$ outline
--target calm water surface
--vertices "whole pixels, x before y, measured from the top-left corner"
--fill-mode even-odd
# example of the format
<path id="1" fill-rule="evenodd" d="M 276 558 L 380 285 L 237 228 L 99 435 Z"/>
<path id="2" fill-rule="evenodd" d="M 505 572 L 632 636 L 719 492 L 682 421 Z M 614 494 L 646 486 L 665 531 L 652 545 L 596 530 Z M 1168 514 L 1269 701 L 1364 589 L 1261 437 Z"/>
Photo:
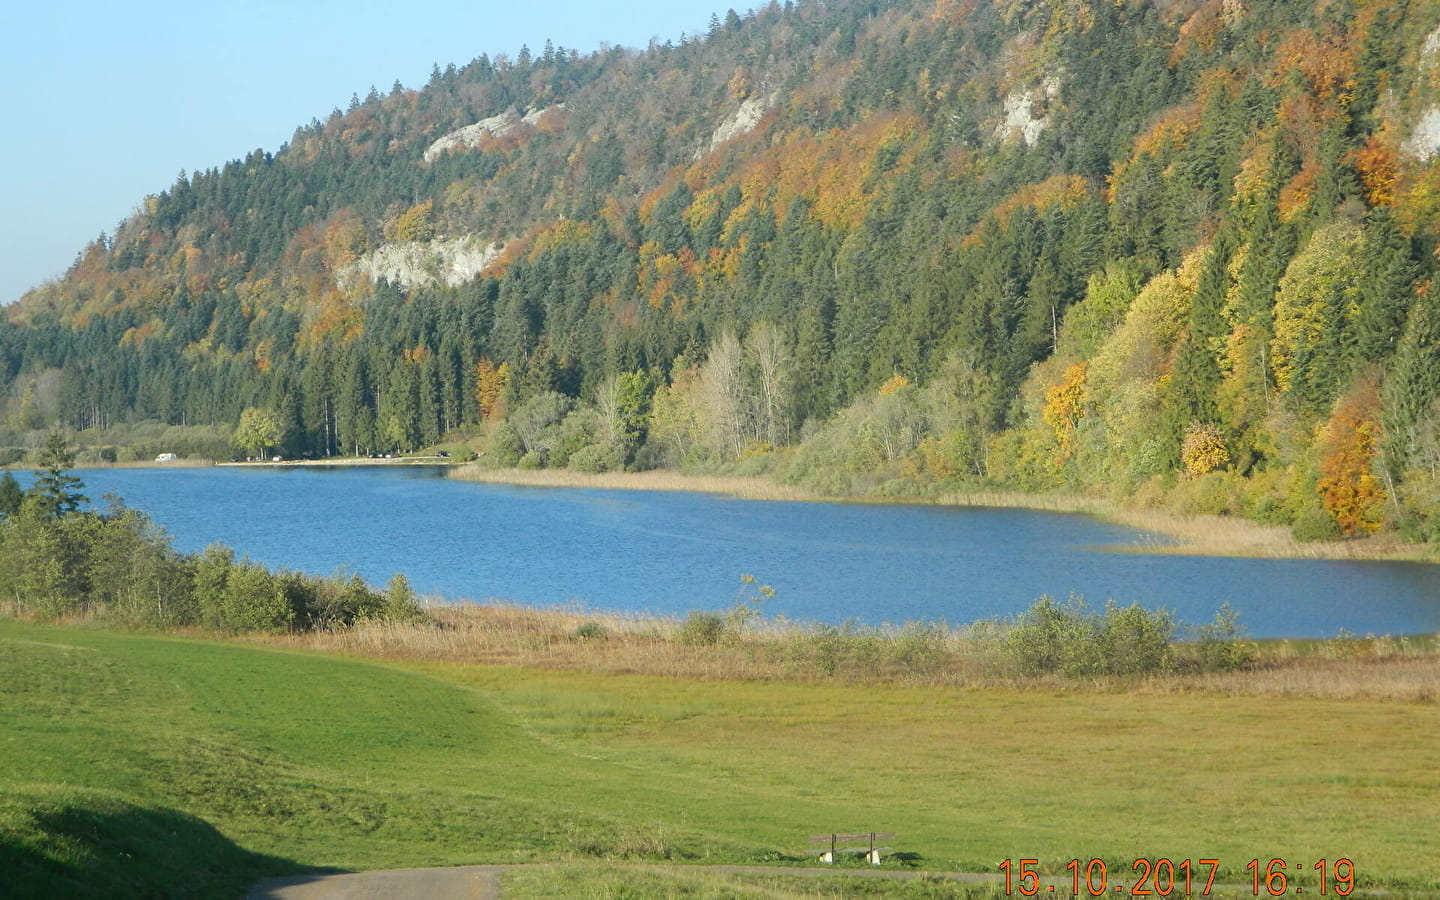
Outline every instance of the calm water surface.
<path id="1" fill-rule="evenodd" d="M 418 591 L 448 598 L 501 598 L 542 606 L 572 603 L 603 610 L 682 614 L 691 609 L 719 609 L 734 602 L 743 572 L 777 588 L 777 596 L 763 604 L 766 614 L 836 623 L 853 618 L 872 624 L 931 618 L 957 623 L 1020 612 L 1041 594 L 1169 607 L 1187 622 L 1207 621 L 1224 600 L 1239 610 L 1251 634 L 1263 637 L 1333 636 L 1338 631 L 1399 634 L 1440 631 L 1440 567 L 1408 563 L 1207 558 L 1107 552 L 1103 549 L 1165 542 L 1155 535 L 1078 516 L 1023 510 L 856 504 L 760 502 L 697 494 L 510 487 L 457 482 L 427 468 L 248 469 L 82 470 L 91 500 L 112 491 L 171 531 L 180 550 L 194 551 L 219 540 L 268 565 L 326 574 L 347 566 L 375 584 L 404 571 Z"/>

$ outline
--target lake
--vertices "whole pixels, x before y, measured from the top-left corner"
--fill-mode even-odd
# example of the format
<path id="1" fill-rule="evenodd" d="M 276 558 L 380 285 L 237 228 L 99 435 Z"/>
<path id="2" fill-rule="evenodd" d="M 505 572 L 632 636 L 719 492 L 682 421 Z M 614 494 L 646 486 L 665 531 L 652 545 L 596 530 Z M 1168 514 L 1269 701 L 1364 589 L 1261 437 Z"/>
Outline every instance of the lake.
<path id="1" fill-rule="evenodd" d="M 115 492 L 170 531 L 179 550 L 196 551 L 217 540 L 264 564 L 324 575 L 348 567 L 376 585 L 403 571 L 418 591 L 442 599 L 504 599 L 540 606 L 573 605 L 599 610 L 683 615 L 691 609 L 721 609 L 735 602 L 743 573 L 778 591 L 761 605 L 763 613 L 838 624 L 852 618 L 868 624 L 941 619 L 954 624 L 1020 612 L 1042 594 L 1170 608 L 1185 622 L 1207 622 L 1225 600 L 1235 607 L 1252 636 L 1329 637 L 1344 629 L 1357 634 L 1403 634 L 1440 631 L 1440 566 L 1395 562 L 1243 559 L 1106 552 L 1139 544 L 1164 545 L 1163 537 L 1077 515 L 1026 510 L 898 505 L 751 501 L 703 494 L 496 486 L 447 479 L 438 468 L 305 468 L 83 469 L 87 493 L 98 506 L 104 493 Z"/>

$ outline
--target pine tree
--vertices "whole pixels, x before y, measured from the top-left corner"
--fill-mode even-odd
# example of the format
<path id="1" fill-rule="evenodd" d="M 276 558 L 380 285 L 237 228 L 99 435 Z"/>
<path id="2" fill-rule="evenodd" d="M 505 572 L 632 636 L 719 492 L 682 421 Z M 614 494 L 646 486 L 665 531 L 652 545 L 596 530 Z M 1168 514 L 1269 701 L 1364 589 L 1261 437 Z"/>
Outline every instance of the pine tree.
<path id="1" fill-rule="evenodd" d="M 81 505 L 88 503 L 88 498 L 79 492 L 84 488 L 83 482 L 79 477 L 69 474 L 74 462 L 74 454 L 69 449 L 64 437 L 58 432 L 53 432 L 48 436 L 46 448 L 40 460 L 41 468 L 34 473 L 36 479 L 29 492 L 40 511 L 47 517 L 58 518 L 78 511 Z"/>

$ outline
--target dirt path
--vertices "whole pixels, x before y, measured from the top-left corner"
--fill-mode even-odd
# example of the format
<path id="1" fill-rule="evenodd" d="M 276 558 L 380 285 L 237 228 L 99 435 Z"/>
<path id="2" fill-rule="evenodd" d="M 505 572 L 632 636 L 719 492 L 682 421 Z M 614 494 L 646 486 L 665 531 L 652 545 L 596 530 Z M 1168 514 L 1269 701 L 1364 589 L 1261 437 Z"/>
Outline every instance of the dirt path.
<path id="1" fill-rule="evenodd" d="M 483 865 L 446 868 L 406 869 L 332 875 L 297 876 L 260 882 L 248 893 L 246 900 L 501 900 L 500 878 L 503 871 L 525 867 L 521 865 Z M 964 883 L 979 884 L 999 882 L 1000 876 L 989 874 L 818 867 L 801 868 L 733 865 L 693 866 L 697 870 L 722 873 L 832 877 L 845 876 L 910 880 L 937 877 Z"/>
<path id="2" fill-rule="evenodd" d="M 334 875 L 302 876 L 266 880 L 253 887 L 246 895 L 247 900 L 412 900 L 500 900 L 500 873 L 511 866 L 482 865 L 436 868 L 388 870 Z"/>
<path id="3" fill-rule="evenodd" d="M 297 876 L 260 882 L 246 896 L 246 900 L 502 900 L 501 875 L 508 870 L 527 867 L 523 864 L 392 870 L 334 875 Z M 904 880 L 936 878 L 968 884 L 1003 884 L 1003 875 L 995 874 L 822 867 L 794 868 L 770 866 L 715 865 L 707 866 L 677 866 L 664 868 L 740 874 L 878 878 Z M 1041 897 L 1070 897 L 1071 878 L 1050 875 L 1039 878 Z M 1209 896 L 1249 896 L 1250 886 L 1229 883 L 1213 885 Z M 1404 896 L 1404 892 L 1358 887 L 1351 896 L 1377 897 Z"/>

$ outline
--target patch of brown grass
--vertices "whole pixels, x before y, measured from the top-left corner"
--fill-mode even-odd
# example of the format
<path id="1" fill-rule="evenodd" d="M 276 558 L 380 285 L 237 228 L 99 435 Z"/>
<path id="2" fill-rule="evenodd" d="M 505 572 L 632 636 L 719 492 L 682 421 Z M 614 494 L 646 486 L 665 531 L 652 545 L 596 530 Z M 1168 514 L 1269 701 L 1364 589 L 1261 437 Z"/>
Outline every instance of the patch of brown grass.
<path id="1" fill-rule="evenodd" d="M 808 491 L 756 476 L 725 476 L 689 475 L 670 470 L 652 470 L 637 472 L 584 473 L 567 470 L 545 469 L 530 470 L 514 469 L 492 469 L 471 464 L 455 467 L 449 477 L 476 482 L 524 486 L 625 490 L 690 492 L 723 494 L 747 499 L 781 501 L 811 501 L 824 499 Z"/>

